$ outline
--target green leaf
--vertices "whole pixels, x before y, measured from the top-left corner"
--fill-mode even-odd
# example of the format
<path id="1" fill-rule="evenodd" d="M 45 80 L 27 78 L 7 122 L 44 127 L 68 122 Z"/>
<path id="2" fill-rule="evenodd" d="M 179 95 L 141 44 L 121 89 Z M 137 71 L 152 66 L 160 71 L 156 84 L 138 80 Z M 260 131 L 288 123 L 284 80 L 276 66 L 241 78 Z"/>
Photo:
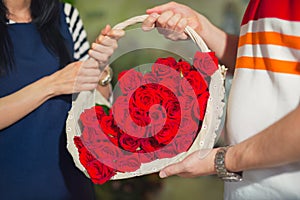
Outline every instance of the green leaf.
<path id="1" fill-rule="evenodd" d="M 109 115 L 109 112 L 110 108 L 108 106 L 100 104 L 96 104 L 96 106 L 101 106 L 106 114 L 107 115 Z"/>

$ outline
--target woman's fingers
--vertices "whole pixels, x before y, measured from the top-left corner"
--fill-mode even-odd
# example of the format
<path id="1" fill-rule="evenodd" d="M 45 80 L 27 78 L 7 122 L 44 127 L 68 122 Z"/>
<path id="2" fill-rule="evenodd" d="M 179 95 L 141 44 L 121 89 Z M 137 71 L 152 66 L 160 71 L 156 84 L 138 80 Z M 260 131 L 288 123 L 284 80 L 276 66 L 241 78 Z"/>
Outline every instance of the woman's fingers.
<path id="1" fill-rule="evenodd" d="M 111 26 L 108 24 L 107 24 L 104 29 L 101 30 L 101 35 L 106 35 L 110 30 L 111 32 Z"/>
<path id="2" fill-rule="evenodd" d="M 124 30 L 117 30 L 111 29 L 111 25 L 106 25 L 106 27 L 105 28 L 101 30 L 101 34 L 97 37 L 95 43 L 93 43 L 91 48 L 89 52 L 89 56 L 96 60 L 98 63 L 99 67 L 103 68 L 107 65 L 108 61 L 108 60 L 118 46 L 117 42 L 120 38 L 124 36 L 125 33 Z"/>
<path id="3" fill-rule="evenodd" d="M 175 14 L 171 11 L 167 11 L 163 13 L 158 17 L 157 22 L 157 26 L 161 27 L 162 28 L 168 28 L 168 23 L 172 18 L 174 15 Z"/>
<path id="4" fill-rule="evenodd" d="M 170 2 L 168 3 L 154 7 L 153 8 L 147 9 L 146 13 L 149 14 L 154 13 L 158 13 L 160 14 L 166 11 L 175 9 L 177 8 L 179 4 L 174 2 Z"/>
<path id="5" fill-rule="evenodd" d="M 125 31 L 120 29 L 113 29 L 107 33 L 106 36 L 107 36 L 113 39 L 118 40 L 125 35 Z"/>
<path id="6" fill-rule="evenodd" d="M 150 14 L 142 24 L 142 28 L 144 31 L 148 31 L 152 30 L 155 26 L 155 24 L 159 16 L 159 14 L 155 13 L 151 13 L 153 14 Z"/>
<path id="7" fill-rule="evenodd" d="M 186 39 L 188 38 L 186 34 L 185 35 L 184 30 L 188 23 L 186 18 L 185 18 L 179 13 L 175 13 L 170 10 L 166 10 L 168 11 L 162 12 L 160 16 L 156 13 L 153 13 L 149 15 L 143 23 L 142 28 L 143 30 L 147 31 L 152 30 L 155 25 L 157 27 L 159 32 L 167 38 L 173 40 L 181 40 Z"/>

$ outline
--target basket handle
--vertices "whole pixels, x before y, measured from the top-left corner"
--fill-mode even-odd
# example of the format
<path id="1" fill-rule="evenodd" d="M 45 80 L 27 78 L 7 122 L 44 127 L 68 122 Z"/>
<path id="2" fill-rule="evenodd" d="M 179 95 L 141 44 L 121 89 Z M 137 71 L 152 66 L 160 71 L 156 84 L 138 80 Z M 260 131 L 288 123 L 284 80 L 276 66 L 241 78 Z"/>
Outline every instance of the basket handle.
<path id="1" fill-rule="evenodd" d="M 207 46 L 203 40 L 196 32 L 196 31 L 191 28 L 192 27 L 187 26 L 184 31 L 193 41 L 199 47 L 202 52 L 210 52 L 210 50 Z M 139 15 L 141 16 L 136 16 L 128 19 L 114 26 L 113 29 L 122 29 L 122 30 L 131 25 L 133 25 L 137 23 L 141 23 L 150 15 Z"/>

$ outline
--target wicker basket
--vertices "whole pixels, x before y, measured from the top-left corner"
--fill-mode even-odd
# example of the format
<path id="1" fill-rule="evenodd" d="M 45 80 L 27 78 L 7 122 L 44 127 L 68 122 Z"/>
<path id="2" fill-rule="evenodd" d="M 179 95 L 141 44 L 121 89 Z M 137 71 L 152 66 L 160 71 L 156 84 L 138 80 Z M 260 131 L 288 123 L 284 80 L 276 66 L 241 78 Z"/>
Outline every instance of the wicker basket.
<path id="1" fill-rule="evenodd" d="M 127 172 L 123 173 L 119 172 L 111 178 L 112 180 L 121 179 L 144 175 L 160 171 L 163 167 L 181 160 L 194 151 L 202 149 L 212 149 L 220 133 L 223 126 L 225 114 L 225 89 L 224 84 L 226 68 L 219 65 L 219 69 L 211 76 L 211 81 L 209 87 L 210 97 L 208 101 L 206 111 L 201 130 L 194 141 L 192 145 L 187 152 L 181 153 L 174 157 L 155 160 L 149 163 L 143 163 L 139 169 L 133 172 Z M 78 124 L 79 117 L 84 109 L 93 107 L 95 104 L 95 99 L 99 100 L 108 106 L 112 105 L 94 91 L 88 91 L 86 92 L 81 92 L 73 102 L 66 124 L 67 142 L 67 148 L 73 158 L 75 165 L 89 177 L 88 173 L 79 160 L 79 154 L 73 140 L 75 136 L 81 136 L 81 130 Z M 193 41 L 202 52 L 208 52 L 210 51 L 207 46 L 197 33 L 191 27 L 186 27 L 185 32 Z M 129 19 L 115 26 L 114 29 L 124 29 L 131 25 L 142 22 L 146 19 L 148 15 L 141 15 Z"/>

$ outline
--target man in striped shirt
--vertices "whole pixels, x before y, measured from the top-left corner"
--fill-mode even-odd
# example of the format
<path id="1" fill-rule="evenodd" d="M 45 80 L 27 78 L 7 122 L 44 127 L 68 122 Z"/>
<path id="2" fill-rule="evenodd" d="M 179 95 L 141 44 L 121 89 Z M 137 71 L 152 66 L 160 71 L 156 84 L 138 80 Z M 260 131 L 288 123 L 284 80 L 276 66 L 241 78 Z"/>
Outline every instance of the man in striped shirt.
<path id="1" fill-rule="evenodd" d="M 224 155 L 225 169 L 230 172 L 236 172 L 243 171 L 243 181 L 235 183 L 225 183 L 224 199 L 300 199 L 300 147 L 299 143 L 300 139 L 300 88 L 300 13 L 295 9 L 300 8 L 300 1 L 296 0 L 279 1 L 275 0 L 250 0 L 242 22 L 239 37 L 227 34 L 209 22 L 207 18 L 186 6 L 173 2 L 147 10 L 150 15 L 143 25 L 146 30 L 154 24 L 174 31 L 165 32 L 166 36 L 172 39 L 184 39 L 188 37 L 182 32 L 187 25 L 195 29 L 208 45 L 211 50 L 215 51 L 221 63 L 225 64 L 234 74 L 228 105 L 226 128 L 226 135 L 229 145 L 233 145 Z M 164 177 L 176 174 L 186 177 L 214 174 L 216 172 L 214 160 L 219 148 L 215 148 L 204 159 L 200 159 L 199 152 L 196 152 L 180 163 L 167 167 L 160 172 L 160 176 Z"/>

